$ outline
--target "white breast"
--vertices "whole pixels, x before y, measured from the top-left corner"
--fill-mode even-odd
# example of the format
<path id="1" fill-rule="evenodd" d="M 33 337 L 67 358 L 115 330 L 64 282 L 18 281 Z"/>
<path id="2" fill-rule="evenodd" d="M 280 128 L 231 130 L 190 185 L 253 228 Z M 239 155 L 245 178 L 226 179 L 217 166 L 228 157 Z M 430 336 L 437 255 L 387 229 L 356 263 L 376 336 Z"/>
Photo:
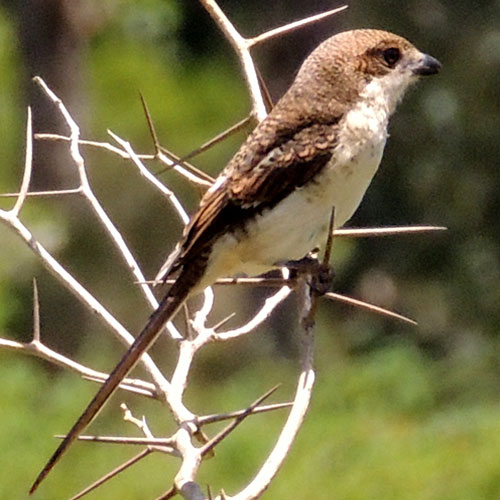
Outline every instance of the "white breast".
<path id="1" fill-rule="evenodd" d="M 380 96 L 376 85 L 369 84 L 362 99 L 345 116 L 339 125 L 338 143 L 328 166 L 311 182 L 292 193 L 270 210 L 265 211 L 246 226 L 245 232 L 224 235 L 214 244 L 208 264 L 205 283 L 209 283 L 222 275 L 230 275 L 242 272 L 252 275 L 267 271 L 278 262 L 301 258 L 316 246 L 324 246 L 331 210 L 335 206 L 335 227 L 342 226 L 352 215 L 359 205 L 380 163 L 387 136 L 387 124 L 390 111 L 384 98 Z"/>

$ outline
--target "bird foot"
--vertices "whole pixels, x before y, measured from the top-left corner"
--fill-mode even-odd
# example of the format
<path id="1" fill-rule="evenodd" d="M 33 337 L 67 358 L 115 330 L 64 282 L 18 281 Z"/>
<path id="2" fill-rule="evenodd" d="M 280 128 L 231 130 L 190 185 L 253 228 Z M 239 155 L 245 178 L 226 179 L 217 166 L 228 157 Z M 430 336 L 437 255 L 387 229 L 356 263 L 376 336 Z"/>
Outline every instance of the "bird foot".
<path id="1" fill-rule="evenodd" d="M 320 261 L 316 258 L 308 255 L 302 259 L 284 262 L 283 265 L 291 270 L 291 277 L 294 277 L 300 274 L 307 274 L 311 277 L 310 282 L 311 289 L 315 295 L 320 296 L 325 294 L 331 291 L 333 281 L 335 274 L 331 266 Z"/>

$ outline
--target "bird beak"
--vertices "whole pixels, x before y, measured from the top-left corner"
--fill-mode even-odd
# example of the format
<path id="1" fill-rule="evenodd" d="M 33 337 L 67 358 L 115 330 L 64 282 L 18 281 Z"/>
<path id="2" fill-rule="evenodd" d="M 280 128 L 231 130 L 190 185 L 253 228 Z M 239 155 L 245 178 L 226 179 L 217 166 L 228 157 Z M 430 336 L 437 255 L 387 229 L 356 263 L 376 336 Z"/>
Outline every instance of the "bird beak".
<path id="1" fill-rule="evenodd" d="M 442 66 L 438 60 L 431 56 L 427 54 L 423 54 L 423 56 L 415 65 L 412 69 L 413 73 L 418 76 L 425 76 L 432 75 L 438 73 Z"/>

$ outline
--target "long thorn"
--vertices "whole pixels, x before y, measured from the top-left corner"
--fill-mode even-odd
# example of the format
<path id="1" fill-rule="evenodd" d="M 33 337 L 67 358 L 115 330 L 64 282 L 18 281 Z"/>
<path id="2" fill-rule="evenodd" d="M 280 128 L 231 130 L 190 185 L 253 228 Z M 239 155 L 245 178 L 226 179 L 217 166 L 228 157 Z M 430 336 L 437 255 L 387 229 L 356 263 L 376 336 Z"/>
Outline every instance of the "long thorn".
<path id="1" fill-rule="evenodd" d="M 159 497 L 156 498 L 156 500 L 168 500 L 174 497 L 177 493 L 177 490 L 173 485 L 168 491 Z"/>
<path id="2" fill-rule="evenodd" d="M 26 198 L 30 184 L 33 164 L 33 144 L 32 121 L 32 116 L 31 109 L 29 106 L 28 108 L 26 130 L 26 145 L 25 164 L 23 177 L 19 193 L 19 196 L 14 206 L 11 211 L 16 217 L 19 215 Z"/>
<path id="3" fill-rule="evenodd" d="M 223 326 L 237 314 L 234 312 L 233 312 L 227 316 L 217 323 L 212 327 L 212 330 L 215 331 Z"/>
<path id="4" fill-rule="evenodd" d="M 169 438 L 151 438 L 147 437 L 143 438 L 137 437 L 127 437 L 105 436 L 96 436 L 82 435 L 77 438 L 80 441 L 121 445 L 125 444 L 130 445 L 151 446 L 162 447 L 172 447 L 176 440 Z M 67 435 L 55 435 L 54 437 L 58 439 L 64 439 Z"/>
<path id="5" fill-rule="evenodd" d="M 228 137 L 242 129 L 251 122 L 252 118 L 250 115 L 238 122 L 209 140 L 200 146 L 186 155 L 182 157 L 176 157 L 176 163 L 179 164 L 183 164 L 187 161 L 209 149 L 215 145 L 221 142 Z M 172 167 L 176 164 L 174 162 L 174 165 L 165 168 L 159 171 L 156 175 L 159 175 Z M 175 155 L 173 155 L 169 152 L 166 153 L 170 155 L 175 159 Z"/>
<path id="6" fill-rule="evenodd" d="M 196 420 L 198 425 L 204 425 L 212 423 L 230 419 L 238 417 L 245 413 L 247 409 L 220 414 L 209 415 L 198 417 Z M 262 413 L 281 409 L 288 408 L 293 406 L 293 402 L 289 402 L 285 403 L 280 403 L 255 407 L 252 412 L 254 414 Z"/>
<path id="7" fill-rule="evenodd" d="M 333 240 L 334 232 L 335 210 L 335 206 L 333 206 L 331 212 L 329 222 L 328 234 L 327 239 L 323 261 L 323 265 L 329 265 L 331 254 Z"/>
<path id="8" fill-rule="evenodd" d="M 40 315 L 39 298 L 38 291 L 37 282 L 36 278 L 33 278 L 33 343 L 39 343 L 41 338 L 40 333 Z"/>
<path id="9" fill-rule="evenodd" d="M 418 323 L 410 318 L 378 306 L 350 297 L 332 292 L 327 292 L 324 296 L 332 300 L 338 301 L 364 309 L 368 311 L 399 320 L 416 326 Z"/>
<path id="10" fill-rule="evenodd" d="M 345 4 L 344 6 L 311 16 L 301 20 L 294 22 L 288 24 L 272 30 L 247 40 L 247 42 L 250 46 L 254 46 L 265 41 L 275 37 L 280 36 L 288 32 L 305 26 L 312 23 L 316 22 L 340 12 L 348 8 Z"/>
<path id="11" fill-rule="evenodd" d="M 344 237 L 369 237 L 386 236 L 410 234 L 426 232 L 435 232 L 446 231 L 448 228 L 441 226 L 394 226 L 392 227 L 364 228 L 354 228 L 336 229 L 334 232 L 335 236 Z"/>
<path id="12" fill-rule="evenodd" d="M 182 167 L 191 173 L 199 177 L 203 180 L 211 184 L 216 180 L 213 177 L 201 170 L 163 146 L 160 146 L 159 158 L 165 163 L 163 159 L 166 155 L 171 163 L 162 169 L 155 173 L 156 178 L 157 177 L 167 171 L 173 169 L 178 166 Z"/>
<path id="13" fill-rule="evenodd" d="M 266 110 L 268 113 L 273 109 L 274 105 L 273 101 L 266 84 L 258 68 L 256 68 L 256 71 L 259 83 L 259 86 L 262 92 L 264 103 Z"/>
<path id="14" fill-rule="evenodd" d="M 121 465 L 110 472 L 86 488 L 70 499 L 71 500 L 77 500 L 81 498 L 97 488 L 115 476 L 144 458 L 153 451 L 149 449 L 146 449 L 141 452 Z"/>
<path id="15" fill-rule="evenodd" d="M 149 130 L 152 138 L 156 154 L 160 153 L 160 146 L 158 138 L 154 124 L 148 107 L 144 97 L 139 91 L 140 98 L 146 118 Z"/>
<path id="16" fill-rule="evenodd" d="M 46 196 L 64 195 L 73 194 L 82 194 L 82 188 L 76 188 L 74 189 L 57 190 L 41 191 L 37 191 L 27 192 L 26 195 L 27 197 Z M 10 198 L 8 197 L 18 197 L 21 193 L 1 193 L 0 197 Z"/>
<path id="17" fill-rule="evenodd" d="M 263 395 L 253 402 L 242 414 L 235 418 L 235 420 L 220 432 L 205 445 L 201 448 L 200 453 L 201 457 L 205 455 L 209 452 L 219 443 L 230 433 L 248 416 L 253 413 L 253 411 L 257 406 L 271 395 L 279 388 L 281 384 L 277 384 Z"/>

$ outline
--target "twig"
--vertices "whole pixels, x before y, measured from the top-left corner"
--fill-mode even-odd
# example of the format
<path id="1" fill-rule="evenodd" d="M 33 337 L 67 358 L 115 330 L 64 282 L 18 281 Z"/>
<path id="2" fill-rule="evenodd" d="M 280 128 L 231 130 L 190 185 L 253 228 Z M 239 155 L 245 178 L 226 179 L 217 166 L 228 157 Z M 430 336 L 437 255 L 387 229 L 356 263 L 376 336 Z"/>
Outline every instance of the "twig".
<path id="1" fill-rule="evenodd" d="M 37 241 L 29 230 L 23 225 L 19 219 L 11 217 L 8 213 L 0 210 L 0 221 L 8 225 L 22 240 L 26 244 L 30 247 L 32 251 L 40 260 L 46 269 L 50 272 L 74 295 L 91 311 L 101 319 L 126 345 L 130 345 L 134 341 L 133 337 L 115 317 L 111 315 L 107 309 L 100 303 Z M 143 365 L 152 374 L 162 376 L 150 357 L 147 355 L 142 358 Z"/>
<path id="2" fill-rule="evenodd" d="M 136 426 L 145 434 L 147 438 L 151 439 L 154 438 L 147 424 L 144 415 L 141 420 L 134 417 L 132 413 L 125 403 L 120 403 L 120 407 L 124 413 L 123 420 L 131 423 Z"/>
<path id="3" fill-rule="evenodd" d="M 265 300 L 263 305 L 260 310 L 256 313 L 250 321 L 244 325 L 232 330 L 214 333 L 213 339 L 217 341 L 223 341 L 243 335 L 250 332 L 268 318 L 274 309 L 290 295 L 292 288 L 288 285 L 284 285 L 273 295 Z M 289 277 L 289 271 L 283 267 L 282 272 L 285 279 Z"/>
<path id="4" fill-rule="evenodd" d="M 70 151 L 72 159 L 77 167 L 82 191 L 89 203 L 99 221 L 104 227 L 111 240 L 124 260 L 129 269 L 137 280 L 142 281 L 144 278 L 139 266 L 128 247 L 123 237 L 111 220 L 96 197 L 90 185 L 86 171 L 84 160 L 79 150 L 79 143 L 78 145 L 80 131 L 78 126 L 63 103 L 58 97 L 46 84 L 40 77 L 34 77 L 34 81 L 40 86 L 48 97 L 57 107 L 70 130 Z M 154 310 L 159 304 L 148 285 L 141 285 L 140 287 L 146 299 Z M 155 366 L 151 374 L 159 384 L 166 386 L 167 382 L 159 370 Z M 170 330 L 172 335 L 175 339 L 175 333 Z"/>
<path id="5" fill-rule="evenodd" d="M 263 395 L 256 400 L 245 410 L 234 419 L 234 421 L 221 431 L 213 438 L 206 444 L 204 445 L 200 451 L 200 455 L 203 456 L 210 452 L 210 451 L 226 437 L 248 416 L 253 413 L 253 410 L 261 403 L 268 398 L 279 388 L 281 384 L 278 384 L 272 388 Z"/>
<path id="6" fill-rule="evenodd" d="M 252 106 L 253 114 L 258 121 L 263 120 L 267 113 L 267 107 L 263 97 L 259 83 L 259 76 L 251 55 L 250 50 L 253 46 L 260 44 L 267 40 L 280 36 L 286 33 L 300 28 L 345 10 L 348 6 L 345 6 L 309 17 L 272 30 L 252 38 L 244 38 L 238 31 L 214 0 L 200 0 L 202 4 L 222 31 L 232 46 L 239 58 L 247 83 L 252 102 Z"/>
<path id="7" fill-rule="evenodd" d="M 136 155 L 129 142 L 122 139 L 110 130 L 108 130 L 109 135 L 125 150 L 139 170 L 142 176 L 152 184 L 163 194 L 167 197 L 184 224 L 189 223 L 189 216 L 175 194 L 158 180 L 143 164 L 138 156 Z"/>
<path id="8" fill-rule="evenodd" d="M 124 151 L 111 144 L 106 142 L 94 141 L 79 139 L 78 142 L 79 145 L 87 146 L 91 146 L 98 149 L 102 149 L 111 153 L 115 154 L 119 156 L 123 159 L 130 159 L 130 156 Z M 35 134 L 35 139 L 40 140 L 57 141 L 70 142 L 72 139 L 69 137 L 58 134 L 42 133 Z M 141 160 L 155 160 L 157 156 L 150 154 L 141 154 L 143 155 L 138 155 Z"/>
<path id="9" fill-rule="evenodd" d="M 216 331 L 220 328 L 226 324 L 233 318 L 237 315 L 236 314 L 235 312 L 232 312 L 224 318 L 214 325 L 213 325 L 212 329 L 215 331 Z"/>
<path id="10" fill-rule="evenodd" d="M 101 382 L 107 378 L 108 374 L 96 371 L 72 360 L 56 352 L 49 348 L 41 342 L 32 341 L 28 343 L 13 341 L 4 338 L 0 338 L 0 348 L 44 359 L 57 366 L 76 372 L 84 378 Z M 123 390 L 140 394 L 153 396 L 152 391 L 154 388 L 153 384 L 133 379 L 125 379 L 119 387 Z"/>
<path id="11" fill-rule="evenodd" d="M 237 54 L 243 69 L 252 102 L 252 109 L 254 117 L 259 121 L 263 120 L 267 114 L 265 104 L 260 89 L 259 81 L 254 63 L 251 56 L 248 43 L 240 34 L 214 0 L 200 0 L 202 4 L 223 32 Z"/>
<path id="12" fill-rule="evenodd" d="M 315 378 L 313 367 L 313 356 L 314 334 L 312 327 L 310 326 L 301 330 L 302 349 L 301 354 L 301 373 L 298 380 L 296 393 L 291 411 L 276 443 L 273 449 L 251 482 L 242 490 L 230 500 L 245 500 L 257 498 L 263 493 L 278 472 L 287 456 L 301 426 L 309 407 Z M 299 291 L 305 296 L 301 301 L 302 305 L 301 318 L 308 314 L 311 304 L 307 297 L 314 301 L 308 285 L 303 279 Z"/>

